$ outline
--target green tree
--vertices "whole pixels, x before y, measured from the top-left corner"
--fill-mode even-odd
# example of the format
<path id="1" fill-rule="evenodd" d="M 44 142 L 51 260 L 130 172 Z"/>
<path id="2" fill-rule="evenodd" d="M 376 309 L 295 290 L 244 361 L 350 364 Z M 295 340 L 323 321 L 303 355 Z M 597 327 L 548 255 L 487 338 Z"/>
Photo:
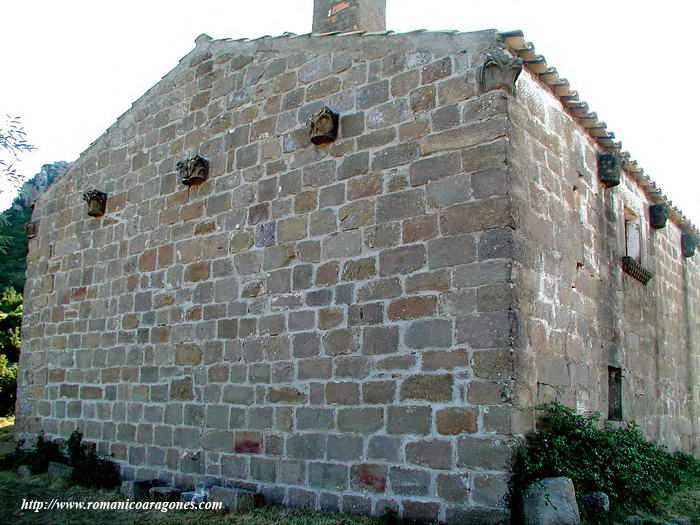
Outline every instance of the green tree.
<path id="1" fill-rule="evenodd" d="M 21 343 L 22 303 L 22 296 L 12 288 L 5 289 L 0 297 L 0 355 L 4 355 L 11 362 L 18 362 Z"/>
<path id="2" fill-rule="evenodd" d="M 24 288 L 28 242 L 25 230 L 25 225 L 32 217 L 32 207 L 37 197 L 42 193 L 60 176 L 69 168 L 71 164 L 62 161 L 43 165 L 39 173 L 23 184 L 17 195 L 13 201 L 11 207 L 0 214 L 0 238 L 5 238 L 4 249 L 0 258 L 0 290 L 11 286 L 21 293 Z M 3 177 L 0 173 L 0 181 Z"/>
<path id="3" fill-rule="evenodd" d="M 17 161 L 22 153 L 34 151 L 36 148 L 26 140 L 26 133 L 21 122 L 19 117 L 11 117 L 7 114 L 5 125 L 0 127 L 0 193 L 4 192 L 3 187 L 15 187 L 22 181 L 22 176 L 17 172 L 13 162 Z M 6 255 L 8 247 L 12 245 L 12 238 L 0 232 L 0 255 Z M 5 217 L 0 217 L 0 226 L 7 227 L 8 223 Z"/>
<path id="4" fill-rule="evenodd" d="M 8 360 L 4 355 L 0 355 L 0 417 L 14 413 L 16 399 L 17 379 L 17 365 L 8 366 Z"/>
<path id="5" fill-rule="evenodd" d="M 2 154 L 0 157 L 0 179 L 6 179 L 15 184 L 19 182 L 22 178 L 17 172 L 14 163 L 19 158 L 22 153 L 34 151 L 36 148 L 27 141 L 24 129 L 19 117 L 12 117 L 7 114 L 5 125 L 0 128 L 0 148 Z"/>
<path id="6" fill-rule="evenodd" d="M 31 210 L 24 207 L 13 207 L 0 214 L 0 238 L 5 240 L 1 243 L 2 253 L 0 259 L 0 289 L 12 287 L 21 292 L 24 288 L 28 242 L 24 228 L 26 223 L 31 217 Z"/>

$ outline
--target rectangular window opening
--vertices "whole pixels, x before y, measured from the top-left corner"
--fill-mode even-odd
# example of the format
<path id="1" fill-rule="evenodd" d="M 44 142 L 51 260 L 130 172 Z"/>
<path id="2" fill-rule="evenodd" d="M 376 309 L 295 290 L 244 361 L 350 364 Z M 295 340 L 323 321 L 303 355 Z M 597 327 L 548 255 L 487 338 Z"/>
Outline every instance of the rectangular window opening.
<path id="1" fill-rule="evenodd" d="M 625 208 L 625 230 L 626 256 L 627 256 L 641 263 L 641 240 L 640 221 L 638 216 L 633 212 L 627 208 Z"/>
<path id="2" fill-rule="evenodd" d="M 620 368 L 612 367 L 608 367 L 608 384 L 609 388 L 608 395 L 608 420 L 618 421 L 622 421 L 622 371 Z"/>

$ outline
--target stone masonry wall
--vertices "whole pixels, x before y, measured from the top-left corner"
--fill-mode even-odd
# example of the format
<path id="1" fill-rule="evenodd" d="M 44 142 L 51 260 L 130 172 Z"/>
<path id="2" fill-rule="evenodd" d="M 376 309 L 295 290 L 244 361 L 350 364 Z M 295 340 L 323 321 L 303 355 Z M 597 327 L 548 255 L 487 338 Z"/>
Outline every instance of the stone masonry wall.
<path id="1" fill-rule="evenodd" d="M 500 92 L 477 95 L 474 68 L 497 40 L 496 32 L 485 33 L 283 38 L 246 42 L 212 41 L 200 36 L 196 49 L 89 148 L 35 205 L 39 234 L 30 243 L 17 425 L 20 438 L 38 433 L 66 437 L 77 428 L 105 454 L 112 454 L 127 478 L 154 478 L 187 487 L 200 480 L 258 489 L 272 501 L 315 508 L 378 514 L 391 507 L 407 518 L 490 521 L 504 517 L 512 436 L 520 432 L 511 400 L 514 390 L 512 344 L 515 324 L 512 300 L 509 226 L 514 226 L 507 174 L 507 98 Z M 340 114 L 340 137 L 329 146 L 310 145 L 306 118 L 326 104 Z M 209 181 L 189 188 L 180 183 L 174 165 L 196 153 L 211 161 Z M 94 188 L 109 193 L 105 216 L 88 218 L 81 194 Z"/>
<path id="2" fill-rule="evenodd" d="M 512 133 L 509 157 L 518 224 L 512 235 L 515 262 L 516 309 L 523 324 L 517 353 L 520 391 L 517 399 L 523 406 L 555 399 L 584 411 L 599 411 L 605 416 L 608 412 L 608 365 L 623 369 L 623 419 L 636 420 L 648 437 L 700 454 L 698 408 L 700 377 L 700 268 L 697 255 L 685 259 L 681 254 L 681 231 L 671 219 L 665 228 L 656 231 L 649 226 L 649 202 L 641 187 L 625 173 L 621 185 L 609 189 L 599 182 L 597 168 L 597 147 L 585 130 L 563 111 L 561 103 L 526 71 L 518 82 L 518 97 L 509 101 L 508 114 Z M 642 243 L 641 263 L 655 274 L 646 286 L 622 271 L 621 259 L 625 254 L 625 206 L 640 218 Z"/>

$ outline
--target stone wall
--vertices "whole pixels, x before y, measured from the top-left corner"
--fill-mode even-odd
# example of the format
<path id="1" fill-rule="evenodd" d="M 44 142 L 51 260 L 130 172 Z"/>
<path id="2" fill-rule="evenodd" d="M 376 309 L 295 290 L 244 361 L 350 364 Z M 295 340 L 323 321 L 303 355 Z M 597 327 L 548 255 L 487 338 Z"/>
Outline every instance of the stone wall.
<path id="1" fill-rule="evenodd" d="M 315 508 L 379 514 L 389 507 L 407 518 L 495 520 L 504 516 L 512 436 L 525 428 L 510 402 L 515 391 L 512 346 L 515 329 L 509 246 L 514 218 L 507 175 L 507 98 L 501 91 L 478 95 L 474 69 L 498 40 L 494 31 L 478 33 L 278 38 L 246 42 L 212 41 L 200 36 L 196 49 L 87 150 L 35 205 L 39 236 L 31 241 L 26 295 L 17 425 L 20 438 L 39 432 L 65 437 L 77 428 L 105 454 L 113 454 L 127 478 L 154 478 L 188 488 L 200 479 L 258 489 L 271 501 Z M 340 136 L 331 145 L 311 145 L 306 119 L 325 105 L 340 114 Z M 200 186 L 181 185 L 175 164 L 196 154 L 210 160 L 210 178 Z M 110 194 L 103 218 L 87 217 L 82 193 L 93 188 Z"/>
<path id="2" fill-rule="evenodd" d="M 697 254 L 689 259 L 681 255 L 681 230 L 671 219 L 663 230 L 650 228 L 648 199 L 641 186 L 625 173 L 619 186 L 607 188 L 598 180 L 597 154 L 599 150 L 586 131 L 562 110 L 561 103 L 529 74 L 524 72 L 518 83 L 518 97 L 509 101 L 508 114 L 512 126 L 509 158 L 518 223 L 512 237 L 516 262 L 515 280 L 517 311 L 523 323 L 517 351 L 522 388 L 519 401 L 523 406 L 555 399 L 583 411 L 600 411 L 604 417 L 608 412 L 608 366 L 623 369 L 623 418 L 637 421 L 648 437 L 700 454 L 698 407 L 700 379 L 700 271 Z M 641 264 L 655 275 L 646 285 L 622 271 L 621 261 L 625 253 L 625 207 L 639 218 L 641 229 Z"/>

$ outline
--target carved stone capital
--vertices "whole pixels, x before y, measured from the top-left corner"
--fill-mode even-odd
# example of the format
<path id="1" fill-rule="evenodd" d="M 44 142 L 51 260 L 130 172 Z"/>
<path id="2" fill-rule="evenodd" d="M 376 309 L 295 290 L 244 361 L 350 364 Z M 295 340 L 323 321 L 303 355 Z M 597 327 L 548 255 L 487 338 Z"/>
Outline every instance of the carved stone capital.
<path id="1" fill-rule="evenodd" d="M 669 216 L 669 208 L 667 204 L 658 204 L 654 205 L 650 205 L 649 209 L 650 217 L 650 224 L 651 228 L 656 229 L 661 229 L 665 227 Z"/>
<path id="2" fill-rule="evenodd" d="M 682 255 L 687 258 L 692 257 L 694 254 L 698 244 L 698 238 L 696 235 L 689 233 L 681 235 L 681 241 Z"/>
<path id="3" fill-rule="evenodd" d="M 106 208 L 107 194 L 96 189 L 87 192 L 83 194 L 83 200 L 85 200 L 87 204 L 87 215 L 94 217 L 98 217 L 105 214 Z"/>
<path id="4" fill-rule="evenodd" d="M 199 155 L 195 155 L 194 157 L 177 163 L 176 167 L 180 174 L 181 182 L 186 185 L 200 184 L 208 179 L 209 169 L 209 161 Z"/>
<path id="5" fill-rule="evenodd" d="M 623 163 L 623 159 L 621 153 L 618 151 L 613 151 L 611 152 L 603 153 L 599 154 L 598 161 L 598 171 L 599 179 L 606 187 L 613 187 L 619 185 L 621 181 L 621 175 Z"/>
<path id="6" fill-rule="evenodd" d="M 512 57 L 501 48 L 495 48 L 485 55 L 484 60 L 480 66 L 478 66 L 476 73 L 481 94 L 494 90 L 504 90 L 511 94 L 515 94 L 515 84 L 523 68 L 523 60 L 517 57 Z"/>
<path id="7" fill-rule="evenodd" d="M 335 141 L 338 134 L 339 115 L 327 107 L 324 107 L 322 110 L 310 117 L 308 122 L 310 129 L 310 139 L 313 144 L 319 145 Z"/>
<path id="8" fill-rule="evenodd" d="M 38 233 L 39 222 L 37 221 L 30 221 L 25 224 L 25 230 L 26 234 L 29 239 L 35 238 Z"/>

